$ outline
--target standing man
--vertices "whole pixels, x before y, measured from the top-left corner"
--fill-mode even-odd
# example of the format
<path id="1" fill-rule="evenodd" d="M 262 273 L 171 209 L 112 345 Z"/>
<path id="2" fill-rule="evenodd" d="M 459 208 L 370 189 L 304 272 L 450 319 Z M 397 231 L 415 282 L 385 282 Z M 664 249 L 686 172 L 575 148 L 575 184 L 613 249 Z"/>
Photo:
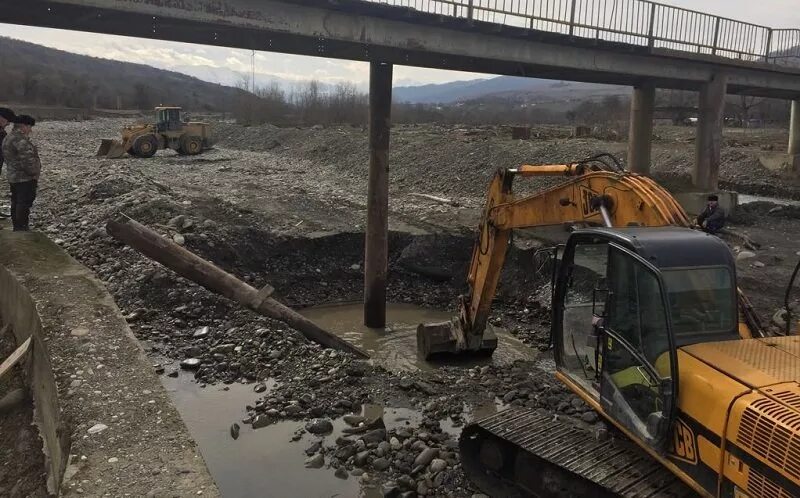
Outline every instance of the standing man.
<path id="1" fill-rule="evenodd" d="M 702 229 L 704 231 L 711 234 L 717 234 L 724 226 L 726 219 L 726 214 L 723 208 L 720 207 L 718 203 L 718 196 L 713 194 L 708 196 L 707 200 L 708 200 L 705 210 L 697 217 L 697 223 Z"/>
<path id="2" fill-rule="evenodd" d="M 30 138 L 35 119 L 27 115 L 16 116 L 15 124 L 11 132 L 4 140 L 2 146 L 4 158 L 7 163 L 7 177 L 10 185 L 11 195 L 11 216 L 14 231 L 29 231 L 29 214 L 36 196 L 41 167 L 38 151 Z"/>
<path id="3" fill-rule="evenodd" d="M 0 107 L 0 174 L 2 171 L 2 167 L 4 163 L 4 160 L 2 152 L 2 145 L 3 141 L 7 135 L 6 130 L 7 125 L 14 122 L 16 115 L 10 108 Z M 8 218 L 7 214 L 0 212 L 0 219 Z"/>
<path id="4" fill-rule="evenodd" d="M 4 161 L 1 145 L 7 134 L 5 129 L 9 123 L 13 123 L 16 117 L 15 114 L 10 108 L 0 107 L 0 172 L 2 172 L 2 168 Z"/>

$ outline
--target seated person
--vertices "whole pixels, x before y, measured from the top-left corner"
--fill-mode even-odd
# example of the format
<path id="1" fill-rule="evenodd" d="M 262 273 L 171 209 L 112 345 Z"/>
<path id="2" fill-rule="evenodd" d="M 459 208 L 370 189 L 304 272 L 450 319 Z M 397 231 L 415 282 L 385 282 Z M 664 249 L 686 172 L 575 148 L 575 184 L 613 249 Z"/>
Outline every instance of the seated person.
<path id="1" fill-rule="evenodd" d="M 724 226 L 726 218 L 726 214 L 723 208 L 720 207 L 718 203 L 718 196 L 713 194 L 708 196 L 708 201 L 706 207 L 697 219 L 697 224 L 704 232 L 712 234 L 717 234 Z"/>

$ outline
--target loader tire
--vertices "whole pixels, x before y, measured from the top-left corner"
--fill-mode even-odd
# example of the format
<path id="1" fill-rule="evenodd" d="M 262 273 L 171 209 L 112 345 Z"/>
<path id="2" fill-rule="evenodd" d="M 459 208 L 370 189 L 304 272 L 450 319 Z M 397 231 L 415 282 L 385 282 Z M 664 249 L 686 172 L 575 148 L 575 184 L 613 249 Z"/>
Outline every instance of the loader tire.
<path id="1" fill-rule="evenodd" d="M 201 137 L 191 136 L 185 136 L 181 138 L 181 143 L 179 149 L 179 153 L 187 155 L 193 155 L 200 154 L 203 150 L 203 142 Z"/>
<path id="2" fill-rule="evenodd" d="M 154 135 L 146 135 L 139 137 L 135 140 L 131 149 L 131 152 L 134 156 L 142 158 L 148 158 L 153 156 L 156 152 L 158 148 L 158 141 Z"/>

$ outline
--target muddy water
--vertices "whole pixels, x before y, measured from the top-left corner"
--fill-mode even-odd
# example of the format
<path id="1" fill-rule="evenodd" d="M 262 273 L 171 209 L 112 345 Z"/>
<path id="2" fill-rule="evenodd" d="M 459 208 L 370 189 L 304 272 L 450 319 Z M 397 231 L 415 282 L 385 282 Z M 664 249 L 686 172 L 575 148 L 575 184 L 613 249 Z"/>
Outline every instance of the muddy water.
<path id="1" fill-rule="evenodd" d="M 758 196 L 743 194 L 738 194 L 738 202 L 741 204 L 746 204 L 759 201 L 764 201 L 773 203 L 777 205 L 794 206 L 800 206 L 800 201 L 788 199 L 770 197 Z"/>
<path id="2" fill-rule="evenodd" d="M 306 469 L 304 450 L 319 438 L 303 431 L 304 421 L 285 421 L 255 430 L 240 421 L 246 417 L 245 406 L 253 403 L 261 396 L 252 390 L 252 385 L 232 384 L 228 386 L 219 385 L 202 388 L 195 382 L 192 375 L 182 373 L 177 379 L 162 377 L 163 381 L 206 462 L 211 474 L 225 498 L 266 497 L 283 498 L 289 496 L 319 498 L 336 496 L 363 497 L 381 496 L 372 490 L 363 490 L 355 477 L 344 480 L 335 477 L 331 469 Z M 236 441 L 230 436 L 230 428 L 232 423 L 239 423 L 241 433 Z M 334 435 L 328 437 L 330 444 L 345 426 L 344 421 L 336 420 Z M 296 433 L 302 436 L 298 442 L 290 441 Z"/>
<path id="3" fill-rule="evenodd" d="M 418 324 L 448 321 L 452 317 L 452 313 L 429 309 L 409 304 L 387 304 L 387 326 L 382 329 L 369 328 L 363 325 L 363 305 L 359 303 L 346 303 L 344 304 L 329 304 L 303 309 L 301 313 L 321 326 L 365 350 L 375 362 L 390 370 L 427 370 L 435 368 L 445 363 L 456 364 L 467 367 L 492 363 L 500 365 L 509 364 L 516 360 L 528 360 L 536 358 L 536 352 L 505 331 L 498 331 L 498 347 L 491 358 L 487 358 L 430 362 L 426 361 L 417 353 L 416 338 L 416 331 Z"/>
<path id="4" fill-rule="evenodd" d="M 370 498 L 382 496 L 377 487 L 363 487 L 355 476 L 344 480 L 335 477 L 332 468 L 306 469 L 304 450 L 317 440 L 324 439 L 324 445 L 331 445 L 347 425 L 340 419 L 333 421 L 334 432 L 324 438 L 305 433 L 303 421 L 283 421 L 255 430 L 240 421 L 246 416 L 245 407 L 264 395 L 253 392 L 252 385 L 232 384 L 228 386 L 219 385 L 202 388 L 195 382 L 192 375 L 181 372 L 178 378 L 162 377 L 162 381 L 196 442 L 214 480 L 224 498 L 266 497 L 357 497 Z M 418 426 L 423 416 L 417 411 L 405 408 L 392 408 L 375 405 L 365 405 L 362 413 L 370 417 L 382 416 L 388 429 L 409 425 Z M 505 407 L 497 400 L 484 406 L 465 407 L 464 419 L 468 421 L 488 416 Z M 442 429 L 456 436 L 460 433 L 461 427 L 454 426 L 449 418 L 441 422 Z M 240 436 L 235 440 L 231 437 L 230 428 L 234 422 L 240 425 Z"/>

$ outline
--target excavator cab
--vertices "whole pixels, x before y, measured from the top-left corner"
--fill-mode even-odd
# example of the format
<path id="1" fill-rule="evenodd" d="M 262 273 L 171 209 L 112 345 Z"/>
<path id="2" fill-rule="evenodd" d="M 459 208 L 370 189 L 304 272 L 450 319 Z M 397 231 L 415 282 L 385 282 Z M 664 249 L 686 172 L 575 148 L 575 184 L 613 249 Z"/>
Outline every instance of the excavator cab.
<path id="1" fill-rule="evenodd" d="M 685 228 L 666 227 L 662 228 L 594 228 L 575 231 L 569 238 L 554 276 L 553 341 L 559 376 L 573 388 L 598 404 L 604 413 L 622 426 L 634 437 L 659 452 L 666 452 L 677 401 L 677 348 L 696 343 L 738 339 L 738 319 L 734 260 L 728 248 L 718 238 Z"/>

